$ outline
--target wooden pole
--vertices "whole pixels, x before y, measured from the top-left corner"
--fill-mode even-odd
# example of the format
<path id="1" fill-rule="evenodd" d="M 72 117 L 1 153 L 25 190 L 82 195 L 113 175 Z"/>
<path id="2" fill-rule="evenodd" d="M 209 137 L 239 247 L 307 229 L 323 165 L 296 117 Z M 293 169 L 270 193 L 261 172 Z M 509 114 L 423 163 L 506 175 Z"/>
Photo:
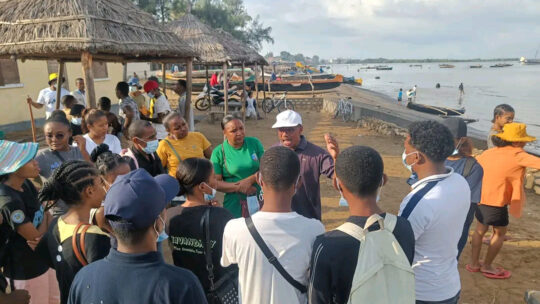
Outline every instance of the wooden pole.
<path id="1" fill-rule="evenodd" d="M 126 82 L 128 81 L 127 72 L 127 64 L 125 61 L 123 64 L 123 81 Z"/>
<path id="2" fill-rule="evenodd" d="M 209 80 L 209 76 L 208 65 L 205 65 L 206 75 L 206 85 L 208 96 L 209 94 L 210 89 Z"/>
<path id="3" fill-rule="evenodd" d="M 64 75 L 64 62 L 60 60 L 59 62 L 59 66 L 57 82 L 56 89 L 56 110 L 60 109 L 61 95 L 62 88 Z"/>
<path id="4" fill-rule="evenodd" d="M 226 61 L 223 65 L 223 74 L 224 92 L 224 114 L 227 115 L 228 115 L 228 90 L 227 71 L 227 65 Z"/>
<path id="5" fill-rule="evenodd" d="M 187 85 L 185 107 L 184 111 L 185 113 L 185 118 L 188 124 L 190 131 L 194 131 L 191 127 L 191 120 L 194 119 L 191 115 L 191 108 L 192 86 L 192 77 L 193 63 L 193 59 L 191 58 L 187 61 L 186 68 L 186 79 Z"/>
<path id="6" fill-rule="evenodd" d="M 244 121 L 245 123 L 246 117 L 246 105 L 247 95 L 245 77 L 245 64 L 246 63 L 242 62 L 242 74 L 241 72 L 242 78 L 242 83 L 243 85 L 242 90 L 243 94 L 241 99 L 242 113 L 242 121 Z"/>
<path id="7" fill-rule="evenodd" d="M 164 63 L 162 63 L 162 77 L 163 93 L 164 95 L 168 95 L 166 93 L 166 64 Z"/>
<path id="8" fill-rule="evenodd" d="M 32 105 L 29 103 L 28 102 L 30 116 L 31 120 L 31 126 L 33 142 L 37 142 L 36 137 L 36 128 L 33 114 Z M 28 98 L 30 98 L 29 96 Z"/>
<path id="9" fill-rule="evenodd" d="M 83 73 L 83 77 L 85 82 L 86 92 L 86 96 L 87 104 L 92 108 L 96 108 L 95 88 L 94 85 L 94 78 L 92 66 L 93 59 L 91 54 L 87 52 L 83 52 L 81 56 L 81 60 Z"/>
<path id="10" fill-rule="evenodd" d="M 257 105 L 258 103 L 259 92 L 258 85 L 258 64 L 256 63 L 254 68 L 255 76 L 255 89 L 256 93 L 255 98 Z"/>
<path id="11" fill-rule="evenodd" d="M 263 99 L 266 99 L 266 95 L 265 82 L 264 69 L 264 65 L 261 66 L 262 73 L 261 71 L 262 75 L 262 85 L 263 95 Z"/>

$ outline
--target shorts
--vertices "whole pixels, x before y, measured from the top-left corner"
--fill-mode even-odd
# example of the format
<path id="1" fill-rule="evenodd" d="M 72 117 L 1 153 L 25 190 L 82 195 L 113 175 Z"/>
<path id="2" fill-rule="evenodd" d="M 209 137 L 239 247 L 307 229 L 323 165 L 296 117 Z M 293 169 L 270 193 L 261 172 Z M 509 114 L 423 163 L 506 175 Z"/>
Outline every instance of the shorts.
<path id="1" fill-rule="evenodd" d="M 476 218 L 481 224 L 489 226 L 504 227 L 508 226 L 509 222 L 508 206 L 501 207 L 497 207 L 479 204 L 476 213 Z"/>

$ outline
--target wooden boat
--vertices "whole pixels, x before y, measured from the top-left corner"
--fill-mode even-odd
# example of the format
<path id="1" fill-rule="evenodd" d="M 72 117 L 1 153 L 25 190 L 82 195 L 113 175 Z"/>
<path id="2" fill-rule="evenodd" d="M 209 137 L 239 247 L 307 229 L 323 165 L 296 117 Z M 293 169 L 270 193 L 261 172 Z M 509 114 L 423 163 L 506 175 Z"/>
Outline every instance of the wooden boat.
<path id="1" fill-rule="evenodd" d="M 491 65 L 490 68 L 499 68 L 512 66 L 514 64 L 502 63 L 498 63 L 500 64 Z"/>
<path id="2" fill-rule="evenodd" d="M 327 90 L 336 88 L 340 86 L 343 81 L 343 76 L 338 74 L 334 78 L 330 79 L 311 79 L 311 83 L 309 79 L 293 80 L 282 79 L 282 80 L 271 81 L 269 86 L 267 79 L 263 85 L 261 78 L 260 80 L 259 78 L 258 87 L 259 90 L 284 91 L 310 91 Z"/>
<path id="3" fill-rule="evenodd" d="M 416 111 L 425 113 L 430 114 L 444 116 L 459 116 L 464 114 L 465 112 L 465 108 L 455 109 L 448 108 L 444 107 L 435 106 L 420 104 L 412 102 L 408 102 L 407 107 L 408 108 Z"/>
<path id="4" fill-rule="evenodd" d="M 311 75 L 311 79 L 332 79 L 336 77 L 336 75 L 334 74 L 329 74 L 323 73 L 321 74 L 297 74 L 281 75 L 282 80 L 303 80 L 308 79 Z"/>
<path id="5" fill-rule="evenodd" d="M 380 65 L 382 66 L 378 66 L 377 65 L 376 70 L 392 70 L 393 68 L 394 67 L 384 66 Z"/>
<path id="6" fill-rule="evenodd" d="M 482 65 L 470 65 L 470 68 L 473 69 L 482 68 Z"/>
<path id="7" fill-rule="evenodd" d="M 439 68 L 455 68 L 455 66 L 450 64 L 439 64 Z"/>

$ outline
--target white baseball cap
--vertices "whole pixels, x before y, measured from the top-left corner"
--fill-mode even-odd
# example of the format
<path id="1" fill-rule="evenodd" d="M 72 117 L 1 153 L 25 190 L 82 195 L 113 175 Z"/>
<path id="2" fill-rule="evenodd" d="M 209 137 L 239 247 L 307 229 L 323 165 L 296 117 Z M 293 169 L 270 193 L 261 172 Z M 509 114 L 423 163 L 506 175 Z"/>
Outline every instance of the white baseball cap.
<path id="1" fill-rule="evenodd" d="M 273 129 L 291 127 L 295 127 L 299 125 L 302 125 L 302 119 L 299 113 L 296 112 L 291 110 L 287 110 L 283 112 L 282 112 L 276 116 L 276 122 L 272 127 Z"/>

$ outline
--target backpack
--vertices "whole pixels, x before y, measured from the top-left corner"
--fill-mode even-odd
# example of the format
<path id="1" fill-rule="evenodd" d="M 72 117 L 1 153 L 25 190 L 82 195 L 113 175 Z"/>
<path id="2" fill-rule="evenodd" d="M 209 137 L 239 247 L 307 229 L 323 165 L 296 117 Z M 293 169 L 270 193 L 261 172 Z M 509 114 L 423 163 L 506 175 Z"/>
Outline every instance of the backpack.
<path id="1" fill-rule="evenodd" d="M 415 280 L 414 273 L 404 252 L 392 233 L 397 223 L 397 216 L 387 213 L 384 219 L 378 214 L 371 215 L 363 228 L 348 222 L 341 225 L 337 229 L 355 238 L 361 242 L 358 258 L 350 293 L 348 303 L 359 303 L 386 304 L 390 303 L 415 304 Z M 378 222 L 381 229 L 374 231 L 368 231 L 368 228 Z"/>

